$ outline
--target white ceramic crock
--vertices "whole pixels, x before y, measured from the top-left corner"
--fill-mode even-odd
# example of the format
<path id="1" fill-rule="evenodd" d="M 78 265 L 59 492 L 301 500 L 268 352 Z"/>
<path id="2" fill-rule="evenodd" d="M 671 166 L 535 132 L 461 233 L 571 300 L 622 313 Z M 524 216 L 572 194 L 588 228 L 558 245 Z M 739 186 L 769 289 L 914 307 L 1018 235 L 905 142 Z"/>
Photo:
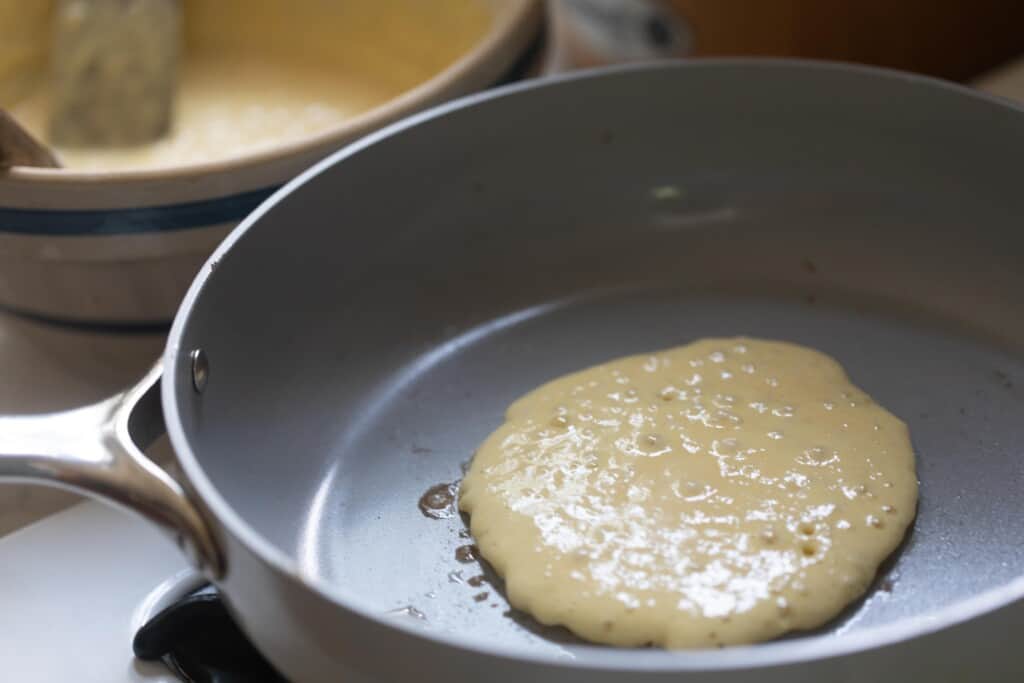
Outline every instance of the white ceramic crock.
<path id="1" fill-rule="evenodd" d="M 389 101 L 307 140 L 214 163 L 145 171 L 101 172 L 16 168 L 0 176 L 0 307 L 52 319 L 93 324 L 131 325 L 160 324 L 170 320 L 182 296 L 202 262 L 233 226 L 287 179 L 345 143 L 413 111 L 491 85 L 505 74 L 536 38 L 543 20 L 541 0 L 480 0 L 492 15 L 490 30 L 476 44 L 422 82 Z M 17 16 L 23 12 L 39 13 L 38 6 L 19 3 L 0 4 L 0 40 L 21 40 L 29 47 L 45 39 L 45 34 L 16 35 Z M 17 69 L 17 49 L 6 63 L 0 58 L 0 73 Z M 400 12 L 404 1 L 390 0 L 390 11 Z M 36 19 L 22 25 L 46 28 Z M 380 51 L 401 47 L 382 45 Z"/>

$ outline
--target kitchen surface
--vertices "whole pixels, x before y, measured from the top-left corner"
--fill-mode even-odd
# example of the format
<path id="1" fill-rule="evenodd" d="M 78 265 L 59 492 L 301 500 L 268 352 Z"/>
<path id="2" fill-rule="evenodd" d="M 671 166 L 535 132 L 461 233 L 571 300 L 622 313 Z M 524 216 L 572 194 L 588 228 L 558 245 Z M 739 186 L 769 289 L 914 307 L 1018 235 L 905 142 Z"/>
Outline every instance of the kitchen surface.
<path id="1" fill-rule="evenodd" d="M 171 231 L 122 235 L 115 230 L 101 237 L 127 260 L 124 272 L 136 280 L 135 291 L 115 293 L 106 307 L 103 293 L 122 288 L 117 266 L 109 270 L 96 244 L 86 245 L 86 260 L 68 259 L 64 244 L 91 238 L 71 234 L 58 246 L 29 243 L 24 229 L 0 239 L 0 256 L 49 295 L 20 294 L 15 287 L 0 288 L 0 415 L 25 415 L 65 410 L 95 402 L 125 389 L 147 372 L 162 353 L 167 337 L 167 314 L 208 252 L 244 214 L 267 195 L 251 195 L 282 183 L 328 151 L 415 110 L 510 79 L 537 78 L 581 68 L 626 62 L 725 55 L 795 55 L 887 65 L 950 78 L 992 95 L 1024 103 L 1024 10 L 1014 3 L 900 3 L 784 2 L 766 3 L 670 1 L 557 0 L 544 10 L 543 26 L 527 30 L 526 14 L 504 16 L 508 32 L 494 39 L 492 56 L 480 59 L 479 72 L 447 70 L 460 50 L 468 55 L 480 29 L 470 11 L 455 31 L 465 45 L 440 56 L 425 37 L 408 51 L 437 61 L 419 72 L 396 65 L 388 93 L 361 91 L 360 112 L 381 107 L 379 121 L 367 114 L 343 132 L 331 113 L 304 107 L 308 120 L 289 129 L 297 138 L 315 139 L 318 148 L 296 144 L 287 157 L 272 162 L 234 187 L 228 169 L 211 167 L 209 186 L 225 192 L 199 198 L 186 183 L 169 191 L 173 203 L 235 201 L 237 216 L 216 209 L 187 243 L 171 247 L 174 266 L 155 265 L 154 254 L 170 243 Z M 0 485 L 0 633 L 0 678 L 21 681 L 80 681 L 84 683 L 168 683 L 179 680 L 160 662 L 142 662 L 131 657 L 131 641 L 136 631 L 163 608 L 203 582 L 167 538 L 141 520 L 62 490 L 19 484 Z M 46 210 L 49 194 L 29 187 L 35 178 L 55 171 L 33 169 L 4 187 L 0 170 L 0 231 L 5 231 L 3 210 L 23 190 L 32 207 L 9 211 L 9 220 L 26 221 Z M 154 211 L 126 205 L 124 193 L 108 199 L 61 186 L 55 191 L 77 217 L 91 211 Z M 396 605 L 394 616 L 411 632 L 418 628 L 416 605 Z M 166 274 L 175 283 L 170 293 L 155 289 L 146 272 Z M 280 110 L 252 126 L 279 126 L 295 112 Z M 85 302 L 91 318 L 54 320 Z M 294 97 L 283 71 L 275 81 L 275 96 Z M 169 444 L 162 438 L 151 451 L 164 462 L 169 456 Z M 370 59 L 371 48 L 350 49 L 347 59 Z M 238 135 L 232 154 L 248 154 L 246 135 Z M 17 11 L 0 0 L 0 24 Z M 409 94 L 423 93 L 423 101 L 405 107 Z M 158 185 L 138 185 L 149 201 Z M 80 288 L 96 284 L 98 296 L 84 296 Z M 28 253 L 40 258 L 38 270 L 29 263 Z M 45 283 L 63 277 L 72 285 Z M 668 198 L 674 188 L 655 188 Z M 224 19 L 211 11 L 208 22 Z"/>

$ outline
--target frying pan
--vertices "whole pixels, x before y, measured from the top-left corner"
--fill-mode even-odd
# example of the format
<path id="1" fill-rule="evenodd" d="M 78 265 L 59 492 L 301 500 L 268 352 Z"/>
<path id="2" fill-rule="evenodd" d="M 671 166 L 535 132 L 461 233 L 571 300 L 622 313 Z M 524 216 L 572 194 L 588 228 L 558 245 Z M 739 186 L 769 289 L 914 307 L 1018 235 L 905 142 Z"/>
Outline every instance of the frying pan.
<path id="1" fill-rule="evenodd" d="M 1024 671 L 1018 636 L 1024 626 L 1024 428 L 1024 193 L 1021 189 L 1024 113 L 1006 103 L 935 80 L 869 68 L 784 61 L 724 61 L 615 69 L 511 86 L 416 115 L 337 153 L 280 190 L 231 234 L 198 275 L 173 324 L 162 365 L 136 388 L 95 406 L 48 416 L 5 418 L 0 427 L 0 475 L 89 491 L 140 513 L 169 530 L 225 594 L 239 623 L 280 671 L 295 681 L 587 681 L 814 682 L 1017 680 Z M 479 569 L 455 560 L 463 520 L 423 516 L 416 502 L 431 485 L 458 481 L 462 467 L 513 399 L 551 378 L 606 359 L 732 333 L 783 339 L 818 348 L 837 358 L 860 386 L 909 424 L 918 460 L 920 505 L 914 529 L 867 596 L 820 630 L 754 646 L 686 652 L 590 646 L 507 609 L 497 578 L 476 589 L 459 582 Z M 139 451 L 162 430 L 161 412 L 182 472 L 172 477 Z"/>

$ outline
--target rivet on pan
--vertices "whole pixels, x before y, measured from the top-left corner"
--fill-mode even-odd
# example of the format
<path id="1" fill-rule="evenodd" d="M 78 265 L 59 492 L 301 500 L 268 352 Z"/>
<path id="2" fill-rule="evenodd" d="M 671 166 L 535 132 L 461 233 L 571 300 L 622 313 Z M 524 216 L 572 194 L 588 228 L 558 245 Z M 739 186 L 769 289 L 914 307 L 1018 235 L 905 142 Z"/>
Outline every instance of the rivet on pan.
<path id="1" fill-rule="evenodd" d="M 210 369 L 208 359 L 205 353 L 202 349 L 194 349 L 190 354 L 192 381 L 194 389 L 198 393 L 202 393 L 205 389 L 208 382 Z"/>

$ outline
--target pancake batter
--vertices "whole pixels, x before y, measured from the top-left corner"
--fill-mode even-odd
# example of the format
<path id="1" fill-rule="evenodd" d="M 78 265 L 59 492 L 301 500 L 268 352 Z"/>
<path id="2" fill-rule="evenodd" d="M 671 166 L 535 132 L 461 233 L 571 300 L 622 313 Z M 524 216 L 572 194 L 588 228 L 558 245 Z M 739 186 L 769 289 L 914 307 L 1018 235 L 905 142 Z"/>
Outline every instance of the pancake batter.
<path id="1" fill-rule="evenodd" d="M 317 0 L 184 0 L 184 52 L 169 136 L 155 143 L 113 149 L 57 147 L 61 161 L 68 169 L 88 171 L 128 171 L 198 164 L 267 151 L 326 132 L 423 84 L 478 45 L 491 28 L 494 13 L 490 3 L 479 0 L 406 0 L 384 3 L 374 0 L 351 0 L 325 3 Z M 47 135 L 51 108 L 47 72 L 51 2 L 0 0 L 0 104 L 37 138 L 49 142 Z"/>
<path id="2" fill-rule="evenodd" d="M 153 143 L 131 147 L 95 148 L 58 147 L 57 151 L 65 167 L 78 170 L 108 171 L 175 166 L 206 162 L 269 149 L 284 143 L 298 141 L 324 131 L 387 100 L 396 93 L 371 80 L 348 79 L 340 87 L 336 75 L 324 70 L 251 56 L 215 59 L 200 57 L 185 61 L 175 105 L 173 130 L 167 137 Z M 47 139 L 47 123 L 51 107 L 48 89 L 41 87 L 11 108 L 12 114 L 38 139 Z"/>
<path id="3" fill-rule="evenodd" d="M 883 560 L 898 546 L 915 513 L 917 491 L 914 458 L 906 426 L 850 383 L 842 367 L 827 355 L 793 344 L 741 338 L 704 340 L 658 353 L 623 358 L 557 379 L 522 397 L 509 408 L 506 422 L 482 444 L 461 486 L 460 508 L 471 515 L 471 529 L 483 557 L 504 577 L 509 601 L 546 624 L 562 624 L 588 640 L 622 646 L 652 644 L 673 648 L 693 648 L 755 642 L 825 623 L 866 590 Z"/>

